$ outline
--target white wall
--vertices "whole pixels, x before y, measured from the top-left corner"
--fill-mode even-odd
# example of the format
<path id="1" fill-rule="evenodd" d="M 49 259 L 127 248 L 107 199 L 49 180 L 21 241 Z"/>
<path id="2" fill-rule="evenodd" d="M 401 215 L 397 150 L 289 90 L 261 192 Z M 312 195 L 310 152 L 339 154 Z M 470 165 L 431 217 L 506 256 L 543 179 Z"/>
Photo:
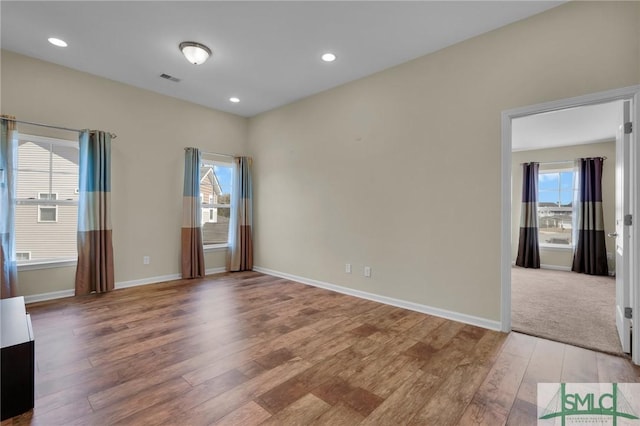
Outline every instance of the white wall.
<path id="1" fill-rule="evenodd" d="M 584 144 L 557 148 L 512 152 L 512 262 L 516 260 L 518 244 L 521 207 L 522 181 L 522 162 L 548 162 L 570 160 L 587 157 L 607 157 L 603 167 L 602 187 L 603 191 L 603 208 L 605 228 L 605 234 L 615 231 L 615 163 L 616 159 L 615 141 L 600 143 Z M 540 247 L 541 265 L 571 269 L 573 256 L 573 250 Z M 607 251 L 612 257 L 609 261 L 609 269 L 611 273 L 615 270 L 615 240 L 611 238 L 606 238 Z"/>
<path id="2" fill-rule="evenodd" d="M 249 148 L 255 159 L 255 264 L 261 267 L 495 321 L 500 319 L 500 252 L 501 112 L 507 109 L 637 84 L 639 83 L 640 2 L 572 2 L 536 16 L 404 64 L 250 119 Z M 372 278 L 363 278 L 362 267 L 372 266 Z M 344 274 L 344 263 L 354 264 L 354 274 Z"/>
<path id="3" fill-rule="evenodd" d="M 112 219 L 116 283 L 177 274 L 180 270 L 180 237 L 184 159 L 184 147 L 193 146 L 210 151 L 233 154 L 245 154 L 248 119 L 199 106 L 186 102 L 6 51 L 1 51 L 1 99 L 2 113 L 14 115 L 19 119 L 76 128 L 100 129 L 116 133 L 117 137 L 112 144 Z M 75 267 L 37 271 L 24 271 L 19 274 L 19 295 L 28 295 L 73 289 Z M 206 253 L 206 267 L 210 269 L 225 266 L 225 252 Z M 28 132 L 47 136 L 51 133 L 41 128 L 29 127 Z M 143 265 L 142 259 L 146 255 L 151 257 L 150 265 Z M 77 137 L 76 133 L 64 137 Z"/>

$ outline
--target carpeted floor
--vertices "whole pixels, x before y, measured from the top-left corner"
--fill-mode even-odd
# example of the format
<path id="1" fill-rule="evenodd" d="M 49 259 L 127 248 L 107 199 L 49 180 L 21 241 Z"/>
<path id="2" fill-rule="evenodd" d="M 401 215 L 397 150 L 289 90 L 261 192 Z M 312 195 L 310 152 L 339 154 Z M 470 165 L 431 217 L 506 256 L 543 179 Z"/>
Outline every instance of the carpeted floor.
<path id="1" fill-rule="evenodd" d="M 518 331 L 545 338 L 618 355 L 623 355 L 615 324 L 615 278 L 541 269 L 529 269 L 514 267 L 512 271 L 512 329 Z"/>

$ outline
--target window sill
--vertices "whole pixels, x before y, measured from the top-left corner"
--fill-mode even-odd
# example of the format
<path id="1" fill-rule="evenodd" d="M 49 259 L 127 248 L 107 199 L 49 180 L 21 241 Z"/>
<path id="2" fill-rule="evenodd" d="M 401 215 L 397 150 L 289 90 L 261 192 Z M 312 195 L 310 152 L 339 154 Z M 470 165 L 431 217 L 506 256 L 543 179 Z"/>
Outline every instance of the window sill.
<path id="1" fill-rule="evenodd" d="M 37 261 L 16 265 L 19 272 L 24 271 L 36 270 L 66 267 L 76 266 L 77 262 L 77 259 L 63 259 L 59 260 Z"/>
<path id="2" fill-rule="evenodd" d="M 556 244 L 539 244 L 540 249 L 548 250 L 553 251 L 571 251 L 575 250 L 573 246 L 562 245 Z"/>
<path id="3" fill-rule="evenodd" d="M 223 243 L 225 244 L 218 244 L 204 245 L 203 248 L 205 252 L 209 252 L 225 250 L 228 248 L 228 243 Z"/>

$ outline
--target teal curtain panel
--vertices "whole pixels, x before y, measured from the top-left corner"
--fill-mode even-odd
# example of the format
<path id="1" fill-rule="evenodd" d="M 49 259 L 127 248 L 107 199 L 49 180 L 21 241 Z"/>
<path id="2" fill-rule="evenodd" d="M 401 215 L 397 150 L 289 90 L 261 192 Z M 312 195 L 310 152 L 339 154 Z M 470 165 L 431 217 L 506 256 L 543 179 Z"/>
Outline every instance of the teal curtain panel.
<path id="1" fill-rule="evenodd" d="M 200 174 L 201 152 L 196 148 L 185 148 L 185 155 L 184 181 L 183 198 L 183 218 L 181 232 L 181 256 L 182 278 L 186 279 L 204 277 L 205 275 L 205 267 L 202 234 L 202 228 L 200 198 Z"/>
<path id="2" fill-rule="evenodd" d="M 230 223 L 230 253 L 228 265 L 228 271 L 243 271 L 252 270 L 253 266 L 253 248 L 252 235 L 253 213 L 252 205 L 253 201 L 252 176 L 252 159 L 248 157 L 236 157 L 234 160 L 234 175 L 232 193 L 232 215 Z"/>
<path id="3" fill-rule="evenodd" d="M 0 152 L 0 276 L 1 298 L 7 298 L 16 296 L 17 276 L 17 267 L 15 257 L 15 228 L 14 224 L 15 216 L 15 193 L 16 189 L 15 168 L 17 161 L 17 150 L 15 134 L 15 117 L 3 115 L 1 119 Z"/>
<path id="4" fill-rule="evenodd" d="M 100 131 L 86 131 L 81 132 L 79 138 L 79 193 L 78 216 L 78 259 L 75 283 L 75 295 L 82 295 L 93 293 L 101 293 L 113 290 L 114 286 L 114 273 L 111 218 L 110 214 L 111 194 L 111 134 Z"/>

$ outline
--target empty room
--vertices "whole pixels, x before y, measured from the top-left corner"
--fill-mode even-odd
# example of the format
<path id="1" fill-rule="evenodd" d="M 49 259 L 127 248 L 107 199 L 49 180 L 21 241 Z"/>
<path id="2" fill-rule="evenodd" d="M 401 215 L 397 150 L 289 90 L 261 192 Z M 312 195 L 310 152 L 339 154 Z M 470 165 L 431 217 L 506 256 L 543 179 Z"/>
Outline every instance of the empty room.
<path id="1" fill-rule="evenodd" d="M 617 335 L 615 315 L 616 295 L 616 236 L 616 136 L 623 119 L 623 101 L 617 101 L 527 116 L 513 121 L 512 156 L 512 261 L 516 262 L 520 245 L 521 197 L 526 167 L 535 162 L 538 168 L 538 188 L 537 227 L 539 267 L 529 264 L 512 269 L 512 329 L 530 334 L 605 352 L 617 354 L 625 353 Z M 577 221 L 586 215 L 579 213 L 584 206 L 579 200 L 582 161 L 598 165 L 599 169 L 603 227 L 598 254 L 575 255 L 576 249 L 580 247 Z M 585 257 L 599 262 L 580 262 Z"/>
<path id="2" fill-rule="evenodd" d="M 590 421 L 640 417 L 640 318 L 640 237 L 635 216 L 640 207 L 638 124 L 640 120 L 640 2 L 509 1 L 505 2 L 335 2 L 207 1 L 109 2 L 1 1 L 0 261 L 2 330 L 1 425 L 152 425 L 359 425 L 552 424 L 556 421 L 584 421 L 582 410 L 553 410 L 570 395 L 616 395 L 620 405 L 591 413 Z M 564 215 L 568 202 L 553 207 L 521 197 L 521 162 L 548 162 L 606 155 L 605 226 L 570 228 L 606 241 L 615 295 L 610 306 L 610 330 L 621 350 L 609 351 L 539 333 L 518 328 L 516 280 L 511 275 L 518 236 L 531 225 L 520 221 L 520 204 L 531 212 L 549 206 L 545 230 L 570 229 L 548 221 Z M 555 149 L 554 158 L 518 152 L 515 128 L 526 117 L 612 102 L 621 105 L 619 136 L 610 135 L 574 153 Z M 564 235 L 552 235 L 545 250 L 554 250 Z M 609 185 L 619 170 L 624 186 Z"/>

